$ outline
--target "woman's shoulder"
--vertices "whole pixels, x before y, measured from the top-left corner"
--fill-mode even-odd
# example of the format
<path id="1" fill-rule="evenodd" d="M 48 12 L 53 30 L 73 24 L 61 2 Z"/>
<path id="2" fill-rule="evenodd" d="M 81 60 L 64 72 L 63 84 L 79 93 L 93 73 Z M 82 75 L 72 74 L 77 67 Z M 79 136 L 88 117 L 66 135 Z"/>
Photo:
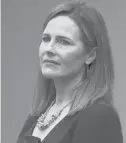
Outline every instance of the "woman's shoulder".
<path id="1" fill-rule="evenodd" d="M 123 142 L 122 131 L 120 122 L 119 117 L 116 111 L 111 107 L 104 104 L 95 103 L 88 107 L 84 109 L 79 112 L 77 120 L 76 125 L 74 132 L 74 143 L 76 142 L 80 142 L 80 143 L 84 140 L 90 143 L 107 143 L 121 143 Z"/>
<path id="2" fill-rule="evenodd" d="M 93 117 L 97 118 L 96 117 L 105 119 L 106 118 L 119 118 L 119 116 L 116 109 L 115 108 L 104 103 L 93 103 L 92 105 L 86 108 L 81 110 L 79 114 L 79 118 L 82 118 L 87 116 L 88 118 L 90 117 L 94 118 Z"/>
<path id="3" fill-rule="evenodd" d="M 115 125 L 119 127 L 117 128 L 121 128 L 120 118 L 118 113 L 116 109 L 113 107 L 103 103 L 93 103 L 92 105 L 86 108 L 81 110 L 78 116 L 78 122 L 82 123 L 80 122 L 82 122 L 83 125 L 85 121 L 86 124 L 93 124 L 91 125 L 95 124 L 96 125 L 97 123 L 97 126 L 100 126 L 104 124 L 105 127 L 105 124 L 112 126 L 112 125 L 115 126 Z"/>

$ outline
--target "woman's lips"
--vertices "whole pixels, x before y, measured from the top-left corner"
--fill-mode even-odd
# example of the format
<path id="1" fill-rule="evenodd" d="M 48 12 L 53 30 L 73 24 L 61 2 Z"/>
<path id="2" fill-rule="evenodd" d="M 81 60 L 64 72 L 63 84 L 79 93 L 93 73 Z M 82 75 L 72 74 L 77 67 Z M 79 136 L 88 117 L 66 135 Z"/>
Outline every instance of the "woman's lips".
<path id="1" fill-rule="evenodd" d="M 42 63 L 53 64 L 59 65 L 57 62 L 51 61 L 45 61 Z"/>

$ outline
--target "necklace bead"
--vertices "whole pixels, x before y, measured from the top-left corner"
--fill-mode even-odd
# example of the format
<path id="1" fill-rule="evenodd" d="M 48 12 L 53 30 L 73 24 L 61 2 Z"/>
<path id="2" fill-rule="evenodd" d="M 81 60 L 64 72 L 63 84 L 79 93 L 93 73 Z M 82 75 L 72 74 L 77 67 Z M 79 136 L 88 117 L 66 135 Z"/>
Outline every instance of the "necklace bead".
<path id="1" fill-rule="evenodd" d="M 44 130 L 48 128 L 56 119 L 57 121 L 57 118 L 61 115 L 62 111 L 72 102 L 69 102 L 68 104 L 59 111 L 59 113 L 56 113 L 56 115 L 53 114 L 51 117 L 51 119 L 45 122 L 45 117 L 46 119 L 47 113 L 48 111 L 51 107 L 43 114 L 40 116 L 38 120 L 36 125 L 39 129 L 43 131 Z M 52 105 L 52 104 L 51 103 L 51 105 Z"/>

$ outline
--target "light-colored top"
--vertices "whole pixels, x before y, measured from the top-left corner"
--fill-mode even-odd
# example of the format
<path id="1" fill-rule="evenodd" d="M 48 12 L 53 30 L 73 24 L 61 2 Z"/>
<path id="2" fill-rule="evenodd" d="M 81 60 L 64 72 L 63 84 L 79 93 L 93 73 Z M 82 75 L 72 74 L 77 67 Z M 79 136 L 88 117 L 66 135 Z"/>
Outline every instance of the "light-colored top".
<path id="1" fill-rule="evenodd" d="M 46 129 L 42 131 L 43 130 L 40 130 L 36 125 L 33 131 L 32 136 L 37 137 L 39 137 L 41 140 L 42 142 L 44 139 L 56 125 L 65 117 L 66 117 L 67 113 L 68 114 L 70 107 L 71 106 L 67 106 L 61 113 L 59 117 Z M 55 112 L 53 108 L 51 109 L 50 109 L 49 113 L 48 113 L 46 118 L 44 119 L 47 120 L 48 120 L 53 113 Z"/>

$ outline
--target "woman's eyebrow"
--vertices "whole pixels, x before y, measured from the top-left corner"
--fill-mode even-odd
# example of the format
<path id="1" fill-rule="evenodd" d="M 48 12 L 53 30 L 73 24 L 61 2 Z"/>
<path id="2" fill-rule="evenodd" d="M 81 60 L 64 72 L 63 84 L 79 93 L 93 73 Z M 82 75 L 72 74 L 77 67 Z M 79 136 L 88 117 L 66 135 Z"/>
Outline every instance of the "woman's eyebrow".
<path id="1" fill-rule="evenodd" d="M 67 36 L 60 35 L 56 35 L 56 38 L 61 38 L 68 39 L 72 40 L 73 39 Z M 52 35 L 48 33 L 44 33 L 41 35 L 46 36 L 50 36 Z"/>
<path id="2" fill-rule="evenodd" d="M 67 36 L 60 35 L 56 35 L 55 39 L 56 37 L 56 39 L 59 38 L 68 40 L 72 42 L 73 44 L 74 42 L 75 41 L 71 38 Z M 43 36 L 50 36 L 51 38 L 51 34 L 47 33 L 43 33 L 42 37 Z"/>
<path id="3" fill-rule="evenodd" d="M 47 33 L 43 33 L 42 36 L 51 36 Z"/>
<path id="4" fill-rule="evenodd" d="M 67 39 L 71 41 L 75 41 L 73 39 L 67 36 L 57 35 L 56 38 Z"/>

